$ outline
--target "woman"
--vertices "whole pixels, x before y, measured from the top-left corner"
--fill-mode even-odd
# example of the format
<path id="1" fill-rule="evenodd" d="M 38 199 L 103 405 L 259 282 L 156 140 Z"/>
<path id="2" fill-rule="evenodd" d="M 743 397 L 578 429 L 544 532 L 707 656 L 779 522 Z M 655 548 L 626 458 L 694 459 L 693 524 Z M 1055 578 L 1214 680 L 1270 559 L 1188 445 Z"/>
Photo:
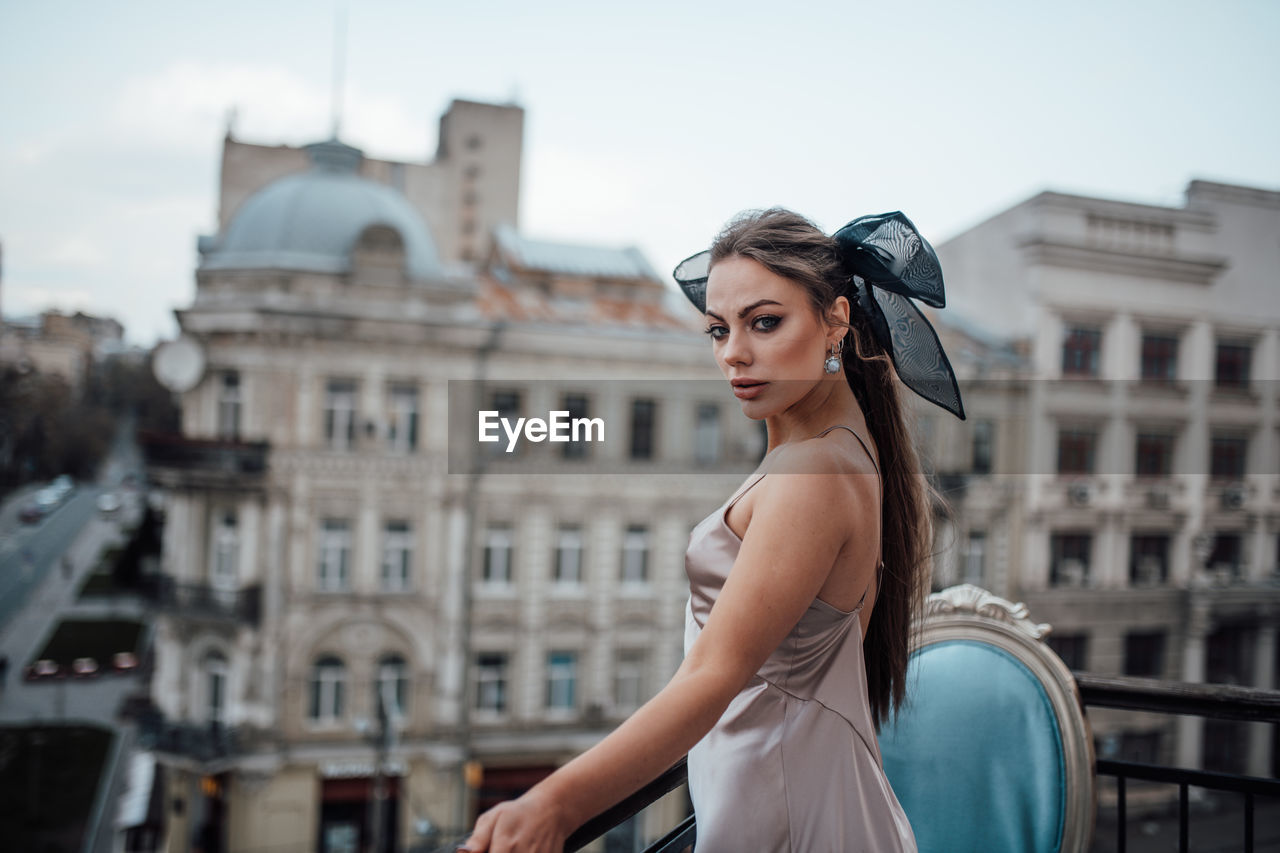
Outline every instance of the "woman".
<path id="1" fill-rule="evenodd" d="M 692 592 L 686 615 L 686 658 L 668 685 L 609 736 L 513 801 L 482 814 L 465 848 L 472 851 L 557 851 L 576 826 L 633 792 L 688 752 L 689 786 L 698 823 L 697 851 L 915 851 L 911 829 L 881 769 L 875 729 L 904 696 L 909 627 L 928 585 L 930 530 L 926 491 L 893 378 L 963 418 L 956 380 L 931 328 L 906 296 L 943 306 L 942 280 L 932 249 L 900 213 L 857 219 L 831 237 L 797 214 L 775 209 L 746 215 L 729 224 L 710 249 L 680 264 L 675 277 L 705 317 L 716 360 L 748 417 L 767 422 L 768 453 L 746 486 L 692 531 L 686 562 Z"/>

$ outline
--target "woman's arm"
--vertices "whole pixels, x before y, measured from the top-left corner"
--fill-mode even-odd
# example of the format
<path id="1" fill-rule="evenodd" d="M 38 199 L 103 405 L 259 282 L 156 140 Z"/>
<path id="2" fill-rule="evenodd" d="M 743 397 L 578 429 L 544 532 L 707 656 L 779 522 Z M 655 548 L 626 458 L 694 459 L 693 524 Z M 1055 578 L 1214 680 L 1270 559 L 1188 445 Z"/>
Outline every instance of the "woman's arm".
<path id="1" fill-rule="evenodd" d="M 710 731 L 727 706 L 793 628 L 818 593 L 851 529 L 854 516 L 852 478 L 830 474 L 848 466 L 819 444 L 788 462 L 788 470 L 802 473 L 778 475 L 759 494 L 739 555 L 698 639 L 669 683 L 606 738 L 540 782 L 519 799 L 495 807 L 481 816 L 467 846 L 473 851 L 553 851 L 559 853 L 568 834 L 592 817 L 639 789 L 673 764 Z"/>

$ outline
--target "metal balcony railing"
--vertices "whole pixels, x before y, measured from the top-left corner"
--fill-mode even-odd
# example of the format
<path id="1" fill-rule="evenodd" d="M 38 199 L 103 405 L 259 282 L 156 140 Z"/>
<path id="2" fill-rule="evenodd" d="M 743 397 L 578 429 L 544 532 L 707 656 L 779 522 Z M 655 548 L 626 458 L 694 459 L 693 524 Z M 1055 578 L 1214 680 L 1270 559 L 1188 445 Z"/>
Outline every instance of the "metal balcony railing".
<path id="1" fill-rule="evenodd" d="M 223 590 L 202 584 L 187 584 L 176 582 L 171 576 L 161 575 L 145 586 L 145 594 L 162 610 L 187 618 L 221 621 L 256 626 L 260 623 L 261 603 L 261 586 L 255 586 L 237 590 Z"/>
<path id="2" fill-rule="evenodd" d="M 1076 672 L 1074 676 L 1086 706 L 1268 723 L 1280 723 L 1280 691 L 1235 686 L 1196 684 L 1129 677 L 1105 676 Z M 1095 771 L 1097 775 L 1114 777 L 1117 785 L 1117 852 L 1126 853 L 1128 829 L 1126 815 L 1126 780 L 1130 779 L 1178 785 L 1179 799 L 1178 851 L 1185 853 L 1189 848 L 1189 787 L 1240 794 L 1243 798 L 1243 840 L 1246 853 L 1254 851 L 1255 828 L 1254 819 L 1255 800 L 1259 796 L 1280 798 L 1280 780 L 1276 779 L 1098 758 Z"/>
<path id="3" fill-rule="evenodd" d="M 239 483 L 263 476 L 267 470 L 270 443 L 263 441 L 243 441 L 227 439 L 201 439 L 175 434 L 139 431 L 138 439 L 143 448 L 147 465 L 153 475 L 160 475 L 160 482 L 165 480 L 164 474 L 174 477 L 194 478 L 215 486 L 220 481 Z"/>
<path id="4" fill-rule="evenodd" d="M 1074 672 L 1076 682 L 1085 706 L 1273 723 L 1280 723 L 1280 691 L 1221 685 L 1194 684 Z M 1255 834 L 1254 817 L 1255 799 L 1260 796 L 1280 798 L 1280 780 L 1118 760 L 1097 759 L 1095 774 L 1117 779 L 1117 851 L 1125 852 L 1128 830 L 1126 819 L 1126 780 L 1132 779 L 1178 785 L 1179 794 L 1179 851 L 1189 850 L 1189 787 L 1195 787 L 1240 794 L 1244 802 L 1244 848 L 1247 853 L 1253 852 Z M 584 824 L 567 841 L 565 852 L 578 851 L 688 780 L 684 759 L 638 792 Z M 646 849 L 645 853 L 683 853 L 696 839 L 696 819 L 691 815 Z"/>

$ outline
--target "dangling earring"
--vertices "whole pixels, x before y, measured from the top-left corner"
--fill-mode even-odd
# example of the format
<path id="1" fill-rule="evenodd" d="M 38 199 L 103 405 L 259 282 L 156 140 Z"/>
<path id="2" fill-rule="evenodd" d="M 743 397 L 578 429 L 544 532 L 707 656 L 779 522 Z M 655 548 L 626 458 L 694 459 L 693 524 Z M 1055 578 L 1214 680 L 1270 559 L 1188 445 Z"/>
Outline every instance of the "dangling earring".
<path id="1" fill-rule="evenodd" d="M 838 355 L 843 347 L 838 343 L 832 345 L 829 357 L 825 360 L 824 369 L 827 374 L 834 374 L 839 372 L 840 366 L 840 362 Z"/>

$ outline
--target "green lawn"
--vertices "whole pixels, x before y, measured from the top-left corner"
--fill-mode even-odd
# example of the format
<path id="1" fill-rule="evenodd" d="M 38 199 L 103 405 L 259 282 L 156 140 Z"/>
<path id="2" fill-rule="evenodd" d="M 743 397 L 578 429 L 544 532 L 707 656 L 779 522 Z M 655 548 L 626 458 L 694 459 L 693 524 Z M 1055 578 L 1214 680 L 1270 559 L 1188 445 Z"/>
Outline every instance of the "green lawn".
<path id="1" fill-rule="evenodd" d="M 83 726 L 23 726 L 0 728 L 0 847 L 15 851 L 80 851 L 113 734 L 107 730 Z M 104 819 L 113 819 L 114 811 L 108 807 Z"/>
<path id="2" fill-rule="evenodd" d="M 109 667 L 114 654 L 121 652 L 131 652 L 139 656 L 143 624 L 133 620 L 86 620 L 68 619 L 60 623 L 41 651 L 34 659 L 51 659 L 63 665 L 70 665 L 76 658 L 87 657 L 96 659 L 101 667 Z"/>

